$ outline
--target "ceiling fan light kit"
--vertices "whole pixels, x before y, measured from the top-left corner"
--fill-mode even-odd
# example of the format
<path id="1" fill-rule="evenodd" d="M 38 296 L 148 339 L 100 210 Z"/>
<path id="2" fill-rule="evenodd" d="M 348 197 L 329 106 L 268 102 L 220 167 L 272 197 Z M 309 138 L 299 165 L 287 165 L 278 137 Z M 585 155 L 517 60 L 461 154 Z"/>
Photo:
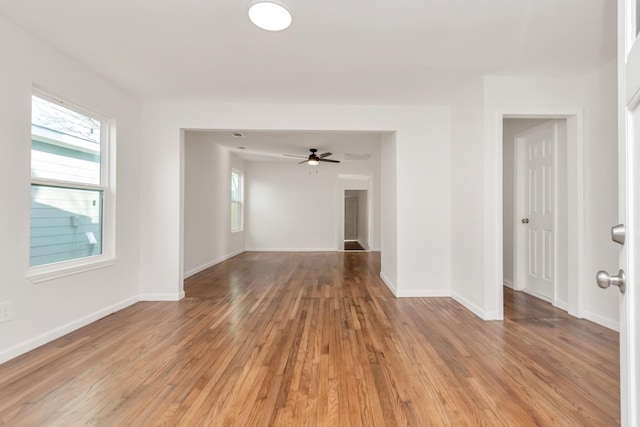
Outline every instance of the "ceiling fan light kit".
<path id="1" fill-rule="evenodd" d="M 284 154 L 284 156 L 289 157 L 304 158 L 304 160 L 297 164 L 307 163 L 308 165 L 315 166 L 319 165 L 320 162 L 340 163 L 340 161 L 326 158 L 334 154 L 330 152 L 323 153 L 319 155 L 316 154 L 318 150 L 314 148 L 310 149 L 311 154 L 307 157 L 295 155 Z"/>
<path id="2" fill-rule="evenodd" d="M 253 24 L 262 29 L 269 31 L 280 31 L 284 30 L 290 26 L 292 21 L 292 15 L 289 6 L 281 0 L 251 0 L 248 4 L 248 14 L 250 19 Z"/>

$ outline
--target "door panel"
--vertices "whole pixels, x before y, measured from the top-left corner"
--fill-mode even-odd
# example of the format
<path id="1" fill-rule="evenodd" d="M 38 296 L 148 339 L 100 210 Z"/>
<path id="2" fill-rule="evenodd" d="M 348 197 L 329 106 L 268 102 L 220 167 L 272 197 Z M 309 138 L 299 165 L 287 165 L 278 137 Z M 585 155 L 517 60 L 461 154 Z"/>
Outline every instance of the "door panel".
<path id="1" fill-rule="evenodd" d="M 526 192 L 523 196 L 524 205 L 520 211 L 520 225 L 527 230 L 523 235 L 526 240 L 523 246 L 525 250 L 524 260 L 526 264 L 524 269 L 527 273 L 522 277 L 523 283 L 517 287 L 548 301 L 553 301 L 553 263 L 554 257 L 553 214 L 554 188 L 553 165 L 554 141 L 556 133 L 554 122 L 551 121 L 516 135 L 516 143 L 519 149 L 526 153 L 518 167 L 523 170 L 524 182 L 521 187 Z M 521 219 L 529 220 L 523 223 Z"/>
<path id="2" fill-rule="evenodd" d="M 620 127 L 623 131 L 619 139 L 619 200 L 620 222 L 626 226 L 626 236 L 624 244 L 621 248 L 620 264 L 626 275 L 626 292 L 621 294 L 620 345 L 621 387 L 621 420 L 623 426 L 638 426 L 640 422 L 638 411 L 640 404 L 639 386 L 640 382 L 640 328 L 638 324 L 640 313 L 640 293 L 638 289 L 640 270 L 640 79 L 640 42 L 637 36 L 640 25 L 640 8 L 638 0 L 619 0 L 618 5 L 619 81 L 619 109 Z"/>

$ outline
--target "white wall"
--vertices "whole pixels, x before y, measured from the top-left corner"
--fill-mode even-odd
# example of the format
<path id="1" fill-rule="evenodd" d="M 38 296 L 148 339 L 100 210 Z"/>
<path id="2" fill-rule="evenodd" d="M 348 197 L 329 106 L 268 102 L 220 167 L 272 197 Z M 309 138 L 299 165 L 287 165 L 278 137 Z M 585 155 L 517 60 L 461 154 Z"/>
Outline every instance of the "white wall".
<path id="1" fill-rule="evenodd" d="M 547 119 L 505 119 L 503 122 L 503 279 L 505 286 L 513 288 L 515 280 L 514 275 L 514 234 L 515 180 L 515 146 L 514 141 L 515 135 L 547 121 Z"/>
<path id="2" fill-rule="evenodd" d="M 397 281 L 397 180 L 396 137 L 395 133 L 384 135 L 381 136 L 381 177 L 380 192 L 382 201 L 380 210 L 381 224 L 381 247 L 386 249 L 381 254 L 381 270 L 380 277 L 390 289 L 395 289 Z"/>
<path id="3" fill-rule="evenodd" d="M 4 58 L 0 73 L 0 126 L 2 130 L 2 156 L 0 160 L 0 198 L 4 207 L 0 210 L 0 258 L 2 262 L 2 279 L 0 283 L 0 301 L 11 301 L 13 305 L 13 320 L 0 324 L 0 363 L 137 301 L 139 290 L 139 243 L 141 218 L 139 214 L 141 153 L 139 145 L 139 104 L 133 97 L 64 55 L 0 18 L 0 56 Z M 30 114 L 32 88 L 34 84 L 51 93 L 114 119 L 117 127 L 117 147 L 113 152 L 116 164 L 116 263 L 110 266 L 36 284 L 26 278 L 29 263 Z"/>
<path id="4" fill-rule="evenodd" d="M 242 172 L 245 185 L 245 214 L 246 212 L 246 188 L 248 180 L 246 162 L 233 153 L 212 142 L 206 132 L 185 132 L 185 157 L 184 222 L 184 275 L 187 277 L 244 251 L 246 223 L 246 217 L 243 231 L 231 232 L 230 217 L 231 206 L 230 197 L 230 177 L 232 168 Z"/>
<path id="5" fill-rule="evenodd" d="M 483 176 L 483 100 L 484 95 L 483 80 L 477 79 L 462 86 L 452 101 L 451 110 L 451 169 L 448 177 L 451 181 L 451 200 L 452 220 L 451 233 L 452 289 L 454 298 L 483 318 L 490 318 L 494 317 L 491 313 L 487 313 L 485 297 L 485 287 L 483 279 L 484 265 L 484 212 L 482 208 L 484 195 Z"/>
<path id="6" fill-rule="evenodd" d="M 615 107 L 615 75 L 613 63 L 585 77 L 541 78 L 485 77 L 482 82 L 472 82 L 462 89 L 452 104 L 452 159 L 456 160 L 452 168 L 452 202 L 453 291 L 465 305 L 486 319 L 502 317 L 502 202 L 501 198 L 502 170 L 502 119 L 504 114 L 529 115 L 567 115 L 569 140 L 567 166 L 568 186 L 577 190 L 568 192 L 568 202 L 570 255 L 567 262 L 569 293 L 576 296 L 569 303 L 569 312 L 580 317 L 584 316 L 610 327 L 616 327 L 617 316 L 609 299 L 614 297 L 612 292 L 594 293 L 593 276 L 596 258 L 614 260 L 617 250 L 610 245 L 604 246 L 604 235 L 595 239 L 596 230 L 604 229 L 606 234 L 615 216 L 616 204 L 607 205 L 597 202 L 602 194 L 615 195 L 614 181 L 617 174 L 614 162 L 604 155 L 610 168 L 595 169 L 595 161 L 608 150 L 607 146 L 615 147 L 616 134 Z M 579 179 L 583 175 L 594 181 L 600 177 L 601 183 L 594 185 Z M 607 299 L 606 303 L 589 302 L 588 294 L 599 295 L 593 301 Z M 588 211 L 601 213 L 586 221 Z M 477 123 L 478 111 L 483 111 L 482 123 Z M 578 141 L 579 146 L 571 146 L 571 140 Z"/>
<path id="7" fill-rule="evenodd" d="M 585 197 L 584 240 L 585 253 L 584 274 L 584 315 L 589 319 L 614 329 L 619 329 L 619 291 L 613 287 L 603 290 L 595 285 L 595 275 L 598 270 L 607 270 L 612 274 L 617 273 L 619 266 L 618 256 L 619 246 L 610 239 L 610 228 L 618 223 L 618 199 L 617 180 L 618 176 L 617 127 L 617 64 L 613 62 L 586 75 L 583 80 L 585 91 L 584 170 L 585 182 Z"/>
<path id="8" fill-rule="evenodd" d="M 163 239 L 158 241 L 143 241 L 141 251 L 142 263 L 145 267 L 141 273 L 141 293 L 179 296 L 183 293 L 180 249 L 182 237 L 181 194 L 182 155 L 181 150 L 181 129 L 316 130 L 396 131 L 396 159 L 401 167 L 396 170 L 397 230 L 397 282 L 389 284 L 399 296 L 441 295 L 450 293 L 450 219 L 449 186 L 445 177 L 449 177 L 449 116 L 447 108 L 419 106 L 296 105 L 278 104 L 225 104 L 203 101 L 177 101 L 173 102 L 151 102 L 143 105 L 143 146 L 146 150 L 143 165 L 143 198 L 141 204 L 145 221 L 142 225 L 142 234 L 152 236 L 162 232 Z M 383 275 L 391 258 L 386 258 L 385 251 L 393 251 L 392 247 L 385 248 L 385 238 L 382 238 Z M 382 193 L 381 207 L 390 202 L 383 197 L 393 195 L 387 191 Z M 249 177 L 256 171 L 249 166 Z M 430 271 L 429 278 L 425 277 L 424 271 Z M 381 225 L 385 226 L 385 214 Z M 382 168 L 387 160 L 382 159 Z"/>
<path id="9" fill-rule="evenodd" d="M 246 248 L 253 251 L 266 250 L 293 251 L 332 251 L 342 249 L 344 212 L 344 185 L 349 186 L 354 179 L 359 185 L 362 181 L 373 194 L 372 214 L 373 218 L 372 241 L 375 245 L 380 239 L 380 153 L 379 144 L 373 144 L 368 149 L 372 156 L 368 161 L 344 162 L 338 164 L 322 163 L 318 166 L 313 167 L 295 162 L 247 162 L 250 177 L 247 181 L 247 225 Z M 359 176 L 362 180 L 355 180 Z"/>
<path id="10" fill-rule="evenodd" d="M 330 164 L 311 167 L 305 164 L 299 165 L 294 162 L 247 162 L 250 179 L 246 181 L 246 198 L 247 222 L 246 249 L 252 251 L 268 250 L 291 251 L 335 251 L 335 231 L 337 225 L 335 219 L 335 193 L 337 189 L 337 170 L 339 165 Z"/>

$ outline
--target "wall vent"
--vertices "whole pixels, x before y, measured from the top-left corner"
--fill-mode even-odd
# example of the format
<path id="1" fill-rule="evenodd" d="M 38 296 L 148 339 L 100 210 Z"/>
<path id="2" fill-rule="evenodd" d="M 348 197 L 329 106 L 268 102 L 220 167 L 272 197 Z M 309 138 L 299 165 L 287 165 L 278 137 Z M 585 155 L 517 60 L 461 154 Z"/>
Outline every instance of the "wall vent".
<path id="1" fill-rule="evenodd" d="M 233 137 L 241 138 L 245 136 L 241 133 L 235 132 L 231 134 L 233 135 Z"/>

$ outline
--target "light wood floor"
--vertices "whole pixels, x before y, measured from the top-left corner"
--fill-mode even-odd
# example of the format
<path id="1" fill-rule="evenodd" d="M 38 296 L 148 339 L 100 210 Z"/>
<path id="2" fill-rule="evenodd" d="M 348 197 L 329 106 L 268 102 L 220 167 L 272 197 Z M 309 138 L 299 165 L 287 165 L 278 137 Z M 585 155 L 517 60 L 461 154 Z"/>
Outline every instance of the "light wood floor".
<path id="1" fill-rule="evenodd" d="M 577 320 L 528 295 L 505 292 L 505 322 L 483 322 L 449 298 L 395 299 L 379 279 L 379 253 L 245 253 L 188 279 L 185 299 L 177 303 L 141 302 L 0 366 L 0 424 L 11 426 L 149 426 L 407 426 L 614 426 L 619 424 L 618 334 L 586 321 Z"/>

